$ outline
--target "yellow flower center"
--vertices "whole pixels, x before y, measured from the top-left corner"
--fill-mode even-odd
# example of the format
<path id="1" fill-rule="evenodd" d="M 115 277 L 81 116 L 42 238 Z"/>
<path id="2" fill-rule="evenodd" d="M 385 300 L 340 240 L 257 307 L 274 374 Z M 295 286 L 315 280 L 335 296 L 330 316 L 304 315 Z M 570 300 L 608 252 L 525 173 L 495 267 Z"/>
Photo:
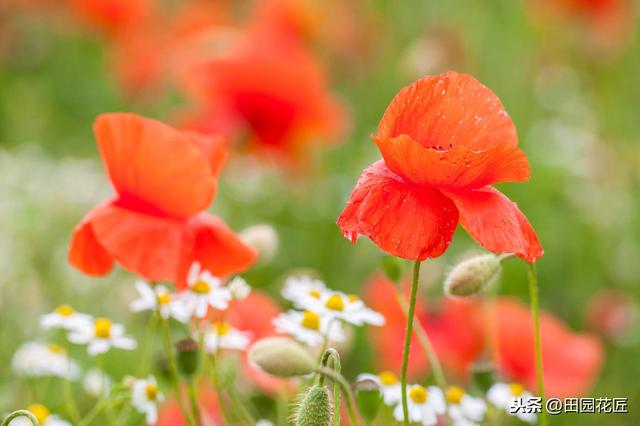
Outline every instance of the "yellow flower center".
<path id="1" fill-rule="evenodd" d="M 318 331 L 320 327 L 320 319 L 319 315 L 311 311 L 307 311 L 304 312 L 301 324 L 305 328 Z"/>
<path id="2" fill-rule="evenodd" d="M 310 296 L 317 299 L 320 299 L 321 295 L 319 291 L 317 290 L 310 290 L 309 293 Z"/>
<path id="3" fill-rule="evenodd" d="M 230 332 L 231 328 L 229 324 L 225 322 L 221 321 L 220 321 L 213 324 L 214 329 L 217 335 L 222 336 L 226 335 Z"/>
<path id="4" fill-rule="evenodd" d="M 354 303 L 360 301 L 360 297 L 354 294 L 351 294 L 347 296 L 348 300 L 350 303 Z"/>
<path id="5" fill-rule="evenodd" d="M 53 343 L 49 343 L 47 346 L 50 351 L 59 354 L 64 354 L 65 352 L 64 348 L 57 344 Z"/>
<path id="6" fill-rule="evenodd" d="M 66 317 L 71 317 L 75 312 L 75 311 L 71 306 L 67 305 L 60 305 L 55 309 L 55 313 L 56 313 L 61 316 Z"/>
<path id="7" fill-rule="evenodd" d="M 509 386 L 511 392 L 515 397 L 522 395 L 522 394 L 525 390 L 524 386 L 518 383 L 511 383 Z"/>
<path id="8" fill-rule="evenodd" d="M 158 386 L 152 383 L 150 383 L 146 385 L 145 394 L 146 398 L 150 401 L 154 401 L 157 399 L 158 395 Z"/>
<path id="9" fill-rule="evenodd" d="M 445 397 L 448 403 L 453 404 L 459 404 L 461 400 L 464 395 L 464 391 L 461 387 L 454 385 L 447 387 L 445 394 Z"/>
<path id="10" fill-rule="evenodd" d="M 94 322 L 94 331 L 95 337 L 99 338 L 108 339 L 111 335 L 111 329 L 113 324 L 112 321 L 106 318 L 96 318 Z"/>
<path id="11" fill-rule="evenodd" d="M 386 386 L 392 386 L 398 383 L 398 379 L 396 375 L 392 372 L 388 371 L 382 371 L 378 376 L 380 380 L 381 383 Z"/>
<path id="12" fill-rule="evenodd" d="M 165 305 L 169 304 L 171 298 L 169 293 L 161 293 L 156 295 L 157 303 L 160 305 Z"/>
<path id="13" fill-rule="evenodd" d="M 39 404 L 33 404 L 29 406 L 28 405 L 27 410 L 30 412 L 35 416 L 37 420 L 40 425 L 44 424 L 46 420 L 49 416 L 50 412 L 46 406 Z"/>
<path id="14" fill-rule="evenodd" d="M 210 284 L 203 280 L 198 280 L 191 288 L 192 291 L 198 294 L 206 294 L 210 292 Z"/>
<path id="15" fill-rule="evenodd" d="M 325 303 L 325 306 L 329 309 L 336 311 L 343 311 L 344 309 L 344 302 L 343 298 L 339 295 L 337 294 L 333 294 L 335 295 L 330 296 Z"/>
<path id="16" fill-rule="evenodd" d="M 427 400 L 428 396 L 426 388 L 422 386 L 418 385 L 414 385 L 409 391 L 409 395 L 410 399 L 416 403 L 421 404 L 425 403 Z"/>

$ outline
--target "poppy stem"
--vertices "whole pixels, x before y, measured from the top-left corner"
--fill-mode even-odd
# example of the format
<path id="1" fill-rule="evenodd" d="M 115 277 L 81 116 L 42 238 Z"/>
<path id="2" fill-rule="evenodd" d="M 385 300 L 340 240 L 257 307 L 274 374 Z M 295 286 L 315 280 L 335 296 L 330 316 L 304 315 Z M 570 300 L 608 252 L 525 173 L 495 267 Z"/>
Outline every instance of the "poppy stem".
<path id="1" fill-rule="evenodd" d="M 26 417 L 30 422 L 34 426 L 38 426 L 38 422 L 34 415 L 30 412 L 26 410 L 19 410 L 9 414 L 3 421 L 1 424 L 3 426 L 7 426 L 11 423 L 13 419 L 20 417 Z"/>
<path id="2" fill-rule="evenodd" d="M 407 395 L 407 373 L 409 356 L 415 309 L 419 277 L 421 263 L 418 259 L 414 264 L 409 303 L 407 314 L 407 322 L 403 354 L 403 360 L 401 374 L 401 391 L 403 415 L 403 422 L 404 426 L 409 426 L 409 419 Z"/>
<path id="3" fill-rule="evenodd" d="M 534 263 L 528 263 L 529 269 L 528 274 L 530 295 L 534 329 L 535 360 L 537 380 L 538 394 L 541 399 L 542 411 L 541 410 L 540 426 L 547 426 L 547 420 L 545 408 L 544 381 L 543 376 L 543 365 L 541 344 L 539 304 L 537 271 Z"/>
<path id="4" fill-rule="evenodd" d="M 171 379 L 179 406 L 189 426 L 194 426 L 195 422 L 190 412 L 187 408 L 184 401 L 180 384 L 180 377 L 171 340 L 169 326 L 167 320 L 164 319 L 158 309 L 157 314 L 161 326 L 164 344 L 167 355 L 169 370 Z"/>

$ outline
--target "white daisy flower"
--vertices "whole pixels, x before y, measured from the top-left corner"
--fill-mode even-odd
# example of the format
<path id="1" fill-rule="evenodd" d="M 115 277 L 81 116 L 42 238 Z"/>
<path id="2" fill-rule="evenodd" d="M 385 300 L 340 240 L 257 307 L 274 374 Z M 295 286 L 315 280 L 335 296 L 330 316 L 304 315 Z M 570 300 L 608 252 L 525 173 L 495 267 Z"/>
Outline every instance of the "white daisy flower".
<path id="1" fill-rule="evenodd" d="M 113 385 L 113 382 L 107 374 L 97 369 L 90 369 L 85 375 L 83 382 L 83 387 L 86 392 L 93 397 L 98 399 L 107 396 L 110 392 Z"/>
<path id="2" fill-rule="evenodd" d="M 345 336 L 342 326 L 339 321 L 334 321 L 329 317 L 322 317 L 311 311 L 299 311 L 291 310 L 285 313 L 281 313 L 275 318 L 272 321 L 278 332 L 289 334 L 297 340 L 312 347 L 316 346 L 322 343 L 326 336 L 331 341 L 340 342 L 345 340 Z"/>
<path id="3" fill-rule="evenodd" d="M 251 293 L 251 288 L 247 282 L 243 278 L 239 277 L 235 277 L 228 285 L 229 290 L 231 294 L 232 299 L 237 301 L 245 299 Z"/>
<path id="4" fill-rule="evenodd" d="M 70 305 L 60 305 L 52 312 L 42 316 L 40 322 L 41 327 L 46 330 L 57 328 L 61 328 L 69 331 L 77 329 L 91 322 L 91 316 L 86 314 L 76 312 Z"/>
<path id="5" fill-rule="evenodd" d="M 49 409 L 43 405 L 39 404 L 33 404 L 26 408 L 37 420 L 40 426 L 71 426 L 71 423 L 63 420 L 55 414 L 51 414 Z M 16 417 L 9 424 L 9 426 L 32 426 L 32 422 L 25 417 Z"/>
<path id="6" fill-rule="evenodd" d="M 384 317 L 379 313 L 367 307 L 361 299 L 355 295 L 347 295 L 341 292 L 335 291 L 325 292 L 317 299 L 308 300 L 308 304 L 303 308 L 316 312 L 322 316 L 327 316 L 331 318 L 336 318 L 351 324 L 358 326 L 365 324 L 380 326 L 384 325 L 385 321 Z"/>
<path id="7" fill-rule="evenodd" d="M 397 376 L 392 372 L 388 371 L 384 371 L 377 375 L 367 373 L 359 374 L 356 381 L 371 381 L 376 384 L 383 398 L 384 404 L 392 406 L 401 402 L 402 395 L 400 382 Z"/>
<path id="8" fill-rule="evenodd" d="M 158 420 L 158 405 L 163 399 L 163 395 L 159 390 L 155 377 L 151 376 L 145 379 L 134 379 L 131 385 L 131 401 L 133 406 L 141 413 L 145 414 L 146 424 L 149 425 L 155 425 Z"/>
<path id="9" fill-rule="evenodd" d="M 221 310 L 225 310 L 232 297 L 229 289 L 222 286 L 221 280 L 215 277 L 208 271 L 202 270 L 200 264 L 197 262 L 192 265 L 187 278 L 188 288 L 179 295 L 179 299 L 190 316 L 194 316 L 201 319 L 205 317 L 210 307 Z"/>
<path id="10" fill-rule="evenodd" d="M 327 287 L 322 281 L 306 276 L 291 276 L 286 279 L 285 284 L 281 292 L 282 296 L 293 303 L 296 308 L 300 309 L 304 309 L 312 304 L 316 300 L 320 299 L 322 295 L 328 291 Z"/>
<path id="11" fill-rule="evenodd" d="M 137 346 L 136 341 L 132 338 L 125 335 L 125 329 L 123 325 L 119 324 L 114 324 L 109 318 L 95 318 L 93 322 L 80 329 L 70 332 L 68 336 L 69 341 L 76 344 L 84 344 L 88 345 L 88 353 L 93 356 L 107 352 L 112 347 L 127 350 L 134 350 Z"/>
<path id="12" fill-rule="evenodd" d="M 38 342 L 29 342 L 22 345 L 15 353 L 12 360 L 12 368 L 16 374 L 27 377 L 54 376 L 71 380 L 75 380 L 81 375 L 81 369 L 77 363 L 69 358 L 64 348 L 56 344 L 49 344 Z"/>
<path id="13" fill-rule="evenodd" d="M 226 322 L 222 321 L 211 323 L 205 332 L 204 341 L 207 352 L 212 354 L 221 349 L 238 350 L 245 350 L 249 344 L 251 340 L 248 334 L 233 327 Z"/>
<path id="14" fill-rule="evenodd" d="M 438 415 L 444 414 L 446 409 L 445 399 L 442 391 L 438 387 L 432 386 L 426 388 L 420 385 L 410 385 L 407 390 L 408 413 L 410 422 L 418 423 L 424 426 L 429 426 L 436 425 L 438 420 Z M 393 412 L 394 417 L 397 421 L 402 422 L 404 418 L 402 403 L 398 403 Z"/>
<path id="15" fill-rule="evenodd" d="M 516 383 L 506 384 L 508 383 L 496 383 L 487 391 L 487 399 L 495 406 L 504 410 L 508 414 L 517 416 L 521 420 L 530 423 L 535 423 L 536 419 L 536 413 L 527 413 L 520 409 L 517 413 L 512 413 L 511 407 L 515 403 L 517 399 L 522 399 L 523 406 L 526 406 L 529 399 L 534 397 L 533 393 L 526 390 L 523 385 Z"/>
<path id="16" fill-rule="evenodd" d="M 469 395 L 459 386 L 452 385 L 447 387 L 445 393 L 445 397 L 447 404 L 448 415 L 452 422 L 453 426 L 478 426 L 483 422 L 486 412 L 486 404 L 484 399 Z"/>
<path id="17" fill-rule="evenodd" d="M 143 280 L 139 279 L 135 282 L 135 286 L 140 296 L 130 304 L 130 310 L 134 312 L 150 311 L 154 311 L 158 309 L 161 315 L 165 320 L 171 317 L 181 322 L 187 322 L 189 319 L 189 313 L 182 304 L 178 302 L 174 296 L 165 285 L 154 285 L 154 286 Z"/>

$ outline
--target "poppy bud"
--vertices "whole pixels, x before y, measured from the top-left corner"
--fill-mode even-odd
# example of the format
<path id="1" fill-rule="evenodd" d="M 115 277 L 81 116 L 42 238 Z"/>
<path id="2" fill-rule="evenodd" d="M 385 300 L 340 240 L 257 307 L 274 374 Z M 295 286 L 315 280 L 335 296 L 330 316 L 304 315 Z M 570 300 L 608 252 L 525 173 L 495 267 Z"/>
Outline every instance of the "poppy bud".
<path id="1" fill-rule="evenodd" d="M 453 268 L 447 277 L 444 284 L 445 293 L 451 296 L 463 297 L 475 295 L 494 283 L 499 275 L 501 270 L 501 266 L 499 258 L 492 254 L 488 254 L 471 258 L 461 262 Z"/>
<path id="2" fill-rule="evenodd" d="M 328 389 L 324 386 L 318 385 L 314 385 L 307 390 L 297 409 L 295 426 L 330 426 L 332 418 L 332 407 L 330 401 Z"/>
<path id="3" fill-rule="evenodd" d="M 186 338 L 176 343 L 177 362 L 180 373 L 187 377 L 191 377 L 198 369 L 199 363 L 199 350 L 197 342 L 190 338 Z"/>
<path id="4" fill-rule="evenodd" d="M 315 363 L 310 355 L 300 344 L 288 338 L 282 337 L 268 337 L 258 341 L 250 348 L 249 355 L 249 359 L 262 370 L 272 375 L 280 377 L 291 377 L 302 376 L 313 372 L 315 368 Z"/>

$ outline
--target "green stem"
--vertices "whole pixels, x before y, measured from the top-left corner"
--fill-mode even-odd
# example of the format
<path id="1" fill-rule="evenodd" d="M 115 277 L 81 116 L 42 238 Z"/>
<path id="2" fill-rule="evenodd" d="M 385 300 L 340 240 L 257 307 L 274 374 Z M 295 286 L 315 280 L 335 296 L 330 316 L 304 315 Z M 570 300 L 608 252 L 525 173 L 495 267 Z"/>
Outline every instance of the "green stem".
<path id="1" fill-rule="evenodd" d="M 229 392 L 234 406 L 240 415 L 246 420 L 247 424 L 251 425 L 255 425 L 256 421 L 252 413 L 249 408 L 247 408 L 243 402 L 238 394 L 236 387 L 230 387 Z"/>
<path id="2" fill-rule="evenodd" d="M 421 265 L 420 261 L 415 261 L 411 286 L 411 291 L 407 315 L 407 323 L 405 337 L 401 375 L 401 392 L 403 415 L 403 422 L 404 426 L 409 426 L 409 420 L 407 394 L 407 373 L 409 356 L 415 310 L 417 294 L 419 274 Z"/>
<path id="3" fill-rule="evenodd" d="M 171 342 L 170 331 L 167 321 L 157 312 L 161 327 L 163 336 L 163 340 L 167 356 L 171 380 L 179 406 L 189 426 L 195 426 L 194 420 L 183 399 L 182 392 L 180 385 L 180 377 L 175 358 L 174 349 Z"/>
<path id="4" fill-rule="evenodd" d="M 201 416 L 199 408 L 197 394 L 196 382 L 192 377 L 188 381 L 188 394 L 191 405 L 192 415 L 195 420 L 196 426 L 202 426 Z"/>
<path id="5" fill-rule="evenodd" d="M 352 425 L 359 425 L 357 418 L 355 414 L 354 408 L 356 405 L 354 396 L 351 388 L 344 378 L 340 373 L 337 373 L 333 370 L 326 367 L 321 367 L 315 371 L 321 375 L 321 379 L 324 375 L 325 376 L 331 379 L 334 383 L 338 383 L 342 389 L 346 396 L 345 400 L 350 421 Z"/>
<path id="6" fill-rule="evenodd" d="M 34 415 L 30 412 L 26 410 L 19 410 L 9 414 L 3 421 L 0 426 L 8 426 L 11 422 L 14 419 L 18 417 L 27 417 L 30 421 L 33 426 L 39 426 L 39 424 L 37 420 Z"/>
<path id="7" fill-rule="evenodd" d="M 321 356 L 321 367 L 328 367 L 328 362 L 331 358 L 333 362 L 333 369 L 336 375 L 340 375 L 341 368 L 341 364 L 339 355 L 337 351 L 333 348 L 329 348 L 324 351 Z M 334 415 L 334 426 L 340 426 L 340 387 L 338 382 L 334 380 L 333 383 L 334 409 L 333 407 Z M 322 385 L 324 380 L 324 376 L 320 375 L 320 384 Z M 330 323 L 329 327 L 332 325 Z"/>
<path id="8" fill-rule="evenodd" d="M 543 365 L 541 341 L 540 326 L 539 298 L 538 295 L 538 282 L 536 268 L 534 263 L 528 263 L 529 269 L 528 273 L 529 283 L 529 289 L 530 295 L 534 329 L 535 360 L 538 394 L 542 401 L 542 409 L 540 421 L 540 426 L 547 426 L 547 420 L 545 408 L 544 382 L 543 373 Z"/>
<path id="9" fill-rule="evenodd" d="M 222 415 L 222 420 L 224 425 L 229 425 L 229 419 L 228 414 L 224 405 L 222 394 L 222 387 L 220 383 L 217 366 L 217 349 L 210 357 L 210 361 L 212 380 L 215 388 L 218 401 L 219 408 Z"/>
<path id="10" fill-rule="evenodd" d="M 447 385 L 444 372 L 441 363 L 433 346 L 433 345 L 420 321 L 416 321 L 414 324 L 414 331 L 418 339 L 418 341 L 426 356 L 432 369 L 433 374 L 437 385 L 443 389 L 445 389 Z M 401 292 L 398 296 L 399 302 L 404 314 L 408 317 L 408 308 L 404 297 Z"/>
<path id="11" fill-rule="evenodd" d="M 67 374 L 63 379 L 63 390 L 66 408 L 69 415 L 74 423 L 78 423 L 81 417 L 78 409 L 77 404 L 72 391 L 70 377 L 71 366 L 71 362 L 69 359 L 69 368 Z M 68 343 L 66 349 L 67 355 L 69 352 Z"/>

